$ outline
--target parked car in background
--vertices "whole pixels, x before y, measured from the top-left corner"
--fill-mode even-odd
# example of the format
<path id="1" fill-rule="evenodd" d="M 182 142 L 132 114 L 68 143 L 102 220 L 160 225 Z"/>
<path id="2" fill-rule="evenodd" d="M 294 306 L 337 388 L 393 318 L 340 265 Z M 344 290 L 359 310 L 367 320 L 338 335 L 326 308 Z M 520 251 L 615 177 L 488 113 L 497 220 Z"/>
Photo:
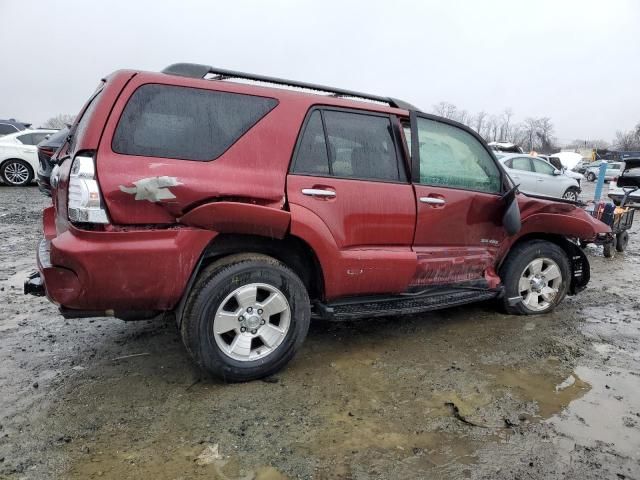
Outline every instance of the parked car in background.
<path id="1" fill-rule="evenodd" d="M 510 142 L 499 142 L 496 141 L 488 143 L 489 148 L 497 152 L 512 153 L 521 153 L 523 152 L 522 148 L 518 145 Z"/>
<path id="2" fill-rule="evenodd" d="M 51 135 L 57 132 L 57 130 L 45 129 L 27 129 L 16 133 L 6 135 L 0 138 L 0 178 L 5 184 L 13 186 L 25 186 L 30 184 L 33 180 L 38 167 L 38 158 L 36 145 L 43 141 Z"/>
<path id="3" fill-rule="evenodd" d="M 581 160 L 570 170 L 572 171 L 581 174 L 585 173 L 587 168 L 592 165 L 592 162 L 585 160 Z"/>
<path id="4" fill-rule="evenodd" d="M 191 64 L 175 64 L 160 73 L 126 70 L 107 75 L 84 107 L 61 150 L 51 181 L 55 202 L 43 212 L 44 234 L 37 252 L 38 271 L 25 282 L 25 293 L 48 296 L 66 317 L 113 316 L 134 320 L 166 315 L 175 319 L 187 350 L 198 365 L 227 381 L 251 380 L 273 374 L 289 362 L 303 343 L 312 316 L 334 320 L 414 313 L 495 298 L 509 314 L 533 315 L 552 311 L 566 295 L 582 291 L 589 279 L 589 262 L 576 240 L 593 241 L 611 229 L 572 203 L 521 195 L 478 133 L 452 120 L 423 113 L 406 102 L 386 97 Z M 548 183 L 555 178 L 552 167 L 541 160 L 525 158 L 549 168 Z"/>
<path id="5" fill-rule="evenodd" d="M 624 173 L 624 178 L 629 177 L 640 177 L 640 154 L 639 156 L 626 158 L 624 165 L 625 170 Z M 626 193 L 624 189 L 618 185 L 618 178 L 614 178 L 610 183 L 608 193 L 608 195 L 616 205 L 620 205 Z M 627 191 L 630 192 L 628 198 L 630 203 L 640 204 L 640 189 L 633 191 L 633 188 L 626 187 Z"/>
<path id="6" fill-rule="evenodd" d="M 555 156 L 538 156 L 544 158 L 555 168 L 561 171 L 563 175 L 565 175 L 576 180 L 581 187 L 581 182 L 584 178 L 583 175 L 566 168 L 562 163 L 559 157 Z"/>
<path id="7" fill-rule="evenodd" d="M 580 186 L 576 179 L 563 175 L 562 172 L 549 163 L 539 158 L 530 155 L 520 154 L 511 154 L 507 155 L 500 155 L 499 160 L 506 169 L 510 176 L 516 184 L 520 185 L 519 189 L 523 192 L 538 195 L 561 198 L 574 201 L 577 201 L 581 191 Z"/>
<path id="8" fill-rule="evenodd" d="M 0 119 L 0 137 L 6 135 L 14 133 L 19 132 L 26 129 L 31 126 L 31 124 L 17 121 L 18 120 L 12 119 L 4 120 Z"/>
<path id="9" fill-rule="evenodd" d="M 69 128 L 64 128 L 53 134 L 37 145 L 37 152 L 39 162 L 37 172 L 37 183 L 39 188 L 42 193 L 48 196 L 51 196 L 50 178 L 53 167 L 52 161 L 51 161 L 57 151 L 63 144 L 69 133 Z"/>
<path id="10" fill-rule="evenodd" d="M 585 172 L 585 176 L 589 182 L 594 182 L 598 177 L 601 163 L 607 163 L 607 168 L 605 174 L 605 181 L 610 181 L 619 176 L 621 172 L 621 168 L 622 164 L 619 162 L 612 162 L 610 163 L 602 161 L 600 162 L 593 162 L 592 166 L 588 167 Z"/>

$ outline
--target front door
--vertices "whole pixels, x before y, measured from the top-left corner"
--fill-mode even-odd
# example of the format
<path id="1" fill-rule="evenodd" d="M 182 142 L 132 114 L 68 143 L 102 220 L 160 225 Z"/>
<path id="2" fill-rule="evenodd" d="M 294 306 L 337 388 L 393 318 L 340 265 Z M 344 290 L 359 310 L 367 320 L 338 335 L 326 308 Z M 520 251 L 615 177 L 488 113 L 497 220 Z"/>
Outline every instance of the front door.
<path id="1" fill-rule="evenodd" d="M 460 126 L 426 115 L 412 114 L 411 125 L 412 176 L 416 195 L 417 221 L 413 247 L 418 257 L 417 272 L 412 282 L 413 286 L 457 283 L 481 279 L 488 275 L 493 276 L 496 254 L 500 244 L 507 237 L 501 222 L 504 206 L 501 196 L 505 179 L 494 158 L 474 133 Z"/>

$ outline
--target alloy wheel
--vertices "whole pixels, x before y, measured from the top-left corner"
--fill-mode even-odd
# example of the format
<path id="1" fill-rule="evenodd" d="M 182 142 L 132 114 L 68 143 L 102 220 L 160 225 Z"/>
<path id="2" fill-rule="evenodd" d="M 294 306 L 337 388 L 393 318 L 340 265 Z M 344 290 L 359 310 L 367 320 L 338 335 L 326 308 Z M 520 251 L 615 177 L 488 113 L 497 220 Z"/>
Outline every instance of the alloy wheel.
<path id="1" fill-rule="evenodd" d="M 251 283 L 238 288 L 229 294 L 221 303 L 216 312 L 213 324 L 213 333 L 216 343 L 223 353 L 235 360 L 243 362 L 256 360 L 268 356 L 280 345 L 287 335 L 291 321 L 291 308 L 284 294 L 278 289 L 271 285 L 260 283 Z"/>
<path id="2" fill-rule="evenodd" d="M 525 267 L 519 279 L 518 290 L 525 306 L 532 311 L 542 311 L 550 307 L 553 303 L 561 288 L 563 280 L 561 271 L 558 265 L 553 259 L 546 258 L 536 258 Z"/>
<path id="3" fill-rule="evenodd" d="M 22 185 L 26 183 L 29 178 L 29 172 L 28 168 L 23 163 L 14 161 L 7 164 L 4 168 L 4 174 L 5 180 L 14 185 Z"/>

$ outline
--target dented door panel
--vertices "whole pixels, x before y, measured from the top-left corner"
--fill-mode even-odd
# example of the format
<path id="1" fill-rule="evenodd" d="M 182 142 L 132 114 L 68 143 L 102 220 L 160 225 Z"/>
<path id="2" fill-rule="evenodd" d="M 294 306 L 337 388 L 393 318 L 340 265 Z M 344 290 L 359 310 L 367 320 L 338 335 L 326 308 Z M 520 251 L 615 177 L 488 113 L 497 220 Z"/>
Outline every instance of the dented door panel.
<path id="1" fill-rule="evenodd" d="M 499 248 L 506 236 L 501 224 L 500 214 L 503 209 L 502 201 L 498 195 L 449 188 L 415 185 L 418 211 L 414 246 L 418 264 L 412 285 L 425 285 L 460 282 L 484 278 L 486 270 L 494 266 Z M 419 200 L 426 198 L 440 199 L 443 203 L 425 203 Z"/>

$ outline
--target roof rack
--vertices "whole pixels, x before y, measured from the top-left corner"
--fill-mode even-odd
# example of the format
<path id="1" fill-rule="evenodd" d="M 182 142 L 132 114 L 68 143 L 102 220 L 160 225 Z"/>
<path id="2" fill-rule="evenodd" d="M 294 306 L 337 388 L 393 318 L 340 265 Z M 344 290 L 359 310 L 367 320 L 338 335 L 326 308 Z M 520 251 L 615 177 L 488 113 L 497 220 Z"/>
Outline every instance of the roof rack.
<path id="1" fill-rule="evenodd" d="M 418 109 L 409 103 L 394 98 L 372 95 L 360 92 L 342 89 L 309 83 L 234 71 L 217 68 L 200 64 L 188 63 L 177 63 L 169 66 L 162 70 L 162 73 L 194 78 L 204 78 L 208 75 L 216 75 L 216 80 L 222 80 L 234 78 L 243 79 L 280 85 L 307 89 L 322 92 L 326 92 L 339 97 L 350 97 L 358 99 L 364 99 L 384 103 L 394 108 L 419 111 Z"/>

